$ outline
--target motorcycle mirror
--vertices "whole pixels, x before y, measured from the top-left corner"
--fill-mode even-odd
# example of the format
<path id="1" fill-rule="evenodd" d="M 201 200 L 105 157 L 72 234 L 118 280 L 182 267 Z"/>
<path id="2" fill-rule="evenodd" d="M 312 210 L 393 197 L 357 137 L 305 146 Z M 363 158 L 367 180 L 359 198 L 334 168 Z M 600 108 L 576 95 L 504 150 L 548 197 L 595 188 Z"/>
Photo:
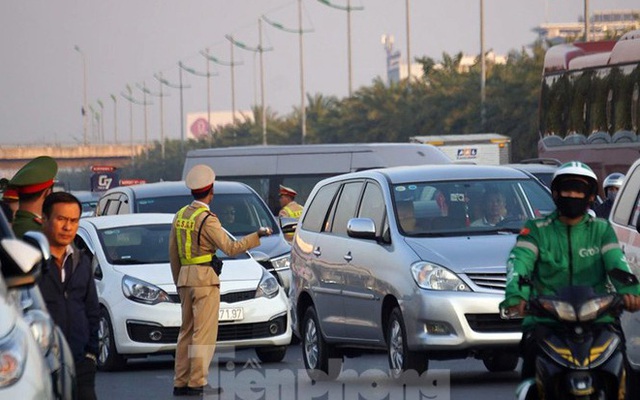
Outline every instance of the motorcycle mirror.
<path id="1" fill-rule="evenodd" d="M 639 283 L 638 278 L 633 274 L 623 270 L 615 268 L 607 273 L 613 279 L 626 286 L 634 285 Z"/>

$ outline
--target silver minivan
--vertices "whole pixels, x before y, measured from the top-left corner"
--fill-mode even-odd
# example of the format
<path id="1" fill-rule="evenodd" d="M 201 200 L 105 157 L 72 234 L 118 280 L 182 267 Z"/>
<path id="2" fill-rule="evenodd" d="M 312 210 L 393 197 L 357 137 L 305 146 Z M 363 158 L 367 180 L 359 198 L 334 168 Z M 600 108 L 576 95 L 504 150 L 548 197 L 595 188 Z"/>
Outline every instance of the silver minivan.
<path id="1" fill-rule="evenodd" d="M 525 220 L 550 213 L 555 207 L 548 190 L 530 174 L 509 167 L 466 165 L 430 165 L 371 170 L 324 179 L 315 186 L 307 203 L 292 246 L 292 274 L 291 297 L 295 330 L 302 342 L 305 367 L 312 379 L 334 379 L 340 372 L 343 356 L 352 356 L 373 350 L 386 349 L 392 376 L 400 379 L 408 369 L 420 374 L 428 369 L 428 359 L 481 358 L 489 371 L 506 371 L 515 369 L 519 358 L 518 345 L 521 337 L 520 322 L 500 319 L 498 304 L 504 297 L 507 257 Z"/>

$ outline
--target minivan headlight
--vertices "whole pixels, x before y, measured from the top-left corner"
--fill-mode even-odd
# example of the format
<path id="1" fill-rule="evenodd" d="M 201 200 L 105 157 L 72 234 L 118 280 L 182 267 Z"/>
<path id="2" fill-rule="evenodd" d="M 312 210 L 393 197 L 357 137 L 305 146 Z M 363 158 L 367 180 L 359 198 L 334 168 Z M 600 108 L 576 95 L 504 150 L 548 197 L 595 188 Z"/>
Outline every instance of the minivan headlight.
<path id="1" fill-rule="evenodd" d="M 261 280 L 256 291 L 255 298 L 264 297 L 269 299 L 274 297 L 278 294 L 279 290 L 279 285 L 276 279 L 270 273 L 263 269 L 263 272 Z"/>
<path id="2" fill-rule="evenodd" d="M 22 332 L 14 327 L 10 333 L 3 338 L 0 338 L 0 388 L 6 387 L 11 385 L 19 380 L 23 373 L 25 368 L 27 355 L 27 339 Z"/>
<path id="3" fill-rule="evenodd" d="M 172 300 L 166 292 L 160 288 L 152 284 L 127 275 L 125 275 L 122 280 L 122 290 L 125 297 L 136 302 L 153 305 L 163 302 L 173 302 Z"/>
<path id="4" fill-rule="evenodd" d="M 54 325 L 51 317 L 42 310 L 33 309 L 26 312 L 24 318 L 29 325 L 31 332 L 39 346 L 42 352 L 42 354 L 46 356 L 53 342 L 54 332 Z"/>
<path id="5" fill-rule="evenodd" d="M 451 291 L 471 291 L 469 287 L 454 273 L 443 267 L 433 264 L 421 261 L 413 264 L 411 267 L 412 276 L 419 287 L 432 290 Z"/>

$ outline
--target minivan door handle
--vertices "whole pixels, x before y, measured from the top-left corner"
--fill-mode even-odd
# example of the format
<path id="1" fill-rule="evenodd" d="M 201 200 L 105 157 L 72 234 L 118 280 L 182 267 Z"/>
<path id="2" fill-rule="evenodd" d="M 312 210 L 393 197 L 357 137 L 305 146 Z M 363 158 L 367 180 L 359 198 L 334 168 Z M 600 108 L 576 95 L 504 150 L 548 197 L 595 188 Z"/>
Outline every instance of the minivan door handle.
<path id="1" fill-rule="evenodd" d="M 314 255 L 319 257 L 321 254 L 320 248 L 318 246 L 317 248 L 313 250 L 313 253 Z"/>
<path id="2" fill-rule="evenodd" d="M 344 259 L 347 261 L 351 261 L 352 260 L 352 256 L 350 250 L 348 253 L 344 255 Z"/>

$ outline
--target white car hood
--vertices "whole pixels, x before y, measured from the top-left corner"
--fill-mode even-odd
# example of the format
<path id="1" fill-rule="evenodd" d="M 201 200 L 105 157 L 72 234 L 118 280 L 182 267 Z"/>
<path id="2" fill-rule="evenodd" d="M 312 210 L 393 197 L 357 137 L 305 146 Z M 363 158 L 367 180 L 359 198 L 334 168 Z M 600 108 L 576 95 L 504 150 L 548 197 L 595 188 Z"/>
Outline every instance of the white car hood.
<path id="1" fill-rule="evenodd" d="M 435 263 L 443 266 L 457 273 L 463 273 L 467 270 L 488 267 L 506 267 L 508 255 L 515 244 L 517 234 L 508 235 L 483 235 L 435 238 L 405 238 L 406 242 L 416 253 L 421 260 Z"/>
<path id="2" fill-rule="evenodd" d="M 221 282 L 221 293 L 232 292 L 242 290 L 251 290 L 256 288 L 262 276 L 264 270 L 254 259 L 245 259 L 237 260 L 232 259 L 224 261 L 223 270 L 220 278 Z M 130 265 L 120 265 L 114 266 L 114 270 L 132 277 L 154 284 L 169 293 L 175 293 L 177 292 L 172 276 L 169 263 L 162 263 L 160 264 Z"/>

